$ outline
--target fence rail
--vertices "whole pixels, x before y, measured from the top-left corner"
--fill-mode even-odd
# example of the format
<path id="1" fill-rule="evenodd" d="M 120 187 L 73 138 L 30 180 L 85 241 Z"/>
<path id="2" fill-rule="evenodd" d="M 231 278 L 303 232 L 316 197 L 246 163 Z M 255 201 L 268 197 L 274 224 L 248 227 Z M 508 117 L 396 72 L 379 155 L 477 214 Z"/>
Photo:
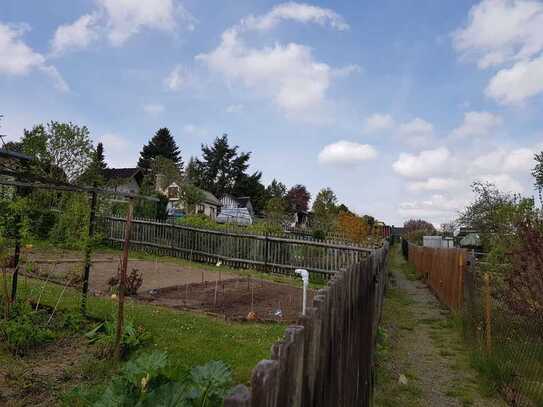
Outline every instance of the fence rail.
<path id="1" fill-rule="evenodd" d="M 270 360 L 261 360 L 253 371 L 250 391 L 245 385 L 238 385 L 225 400 L 224 407 L 344 407 L 372 405 L 374 368 L 374 349 L 378 323 L 380 319 L 385 286 L 388 242 L 384 247 L 375 251 L 361 262 L 352 266 L 344 272 L 336 274 L 324 289 L 319 290 L 305 316 L 301 318 L 300 325 L 287 327 L 283 340 L 273 345 Z"/>
<path id="2" fill-rule="evenodd" d="M 212 263 L 220 261 L 227 265 L 240 268 L 255 268 L 266 271 L 290 274 L 297 268 L 303 268 L 322 278 L 328 278 L 337 271 L 345 270 L 351 266 L 360 262 L 368 256 L 372 250 L 353 245 L 340 244 L 255 235 L 200 229 L 185 226 L 135 219 L 133 223 L 130 244 L 133 249 L 184 258 L 189 260 Z M 126 219 L 114 217 L 105 217 L 101 223 L 102 233 L 105 239 L 115 244 L 123 242 Z"/>

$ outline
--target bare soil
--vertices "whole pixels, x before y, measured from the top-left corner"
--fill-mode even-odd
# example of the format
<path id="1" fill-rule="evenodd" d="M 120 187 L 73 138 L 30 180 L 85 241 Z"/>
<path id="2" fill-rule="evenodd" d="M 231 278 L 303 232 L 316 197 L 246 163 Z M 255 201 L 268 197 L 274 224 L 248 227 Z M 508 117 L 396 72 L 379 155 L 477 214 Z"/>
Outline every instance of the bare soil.
<path id="1" fill-rule="evenodd" d="M 291 323 L 296 322 L 302 309 L 302 299 L 303 293 L 302 289 L 283 284 L 249 278 L 240 278 L 204 283 L 195 283 L 175 286 L 159 289 L 152 293 L 148 292 L 138 295 L 138 299 L 152 303 L 179 309 L 191 309 L 219 315 L 229 320 L 247 320 L 250 312 L 254 312 L 254 317 L 258 321 L 269 322 L 274 321 Z M 308 296 L 307 303 L 309 304 L 314 295 L 314 290 L 308 290 Z"/>
<path id="2" fill-rule="evenodd" d="M 143 274 L 143 283 L 139 291 L 141 293 L 156 289 L 191 283 L 213 282 L 219 278 L 218 272 L 194 268 L 184 267 L 174 262 L 154 261 L 134 259 L 129 259 L 127 272 L 130 273 L 134 268 Z M 63 282 L 69 275 L 77 277 L 81 276 L 83 268 L 82 253 L 71 251 L 45 252 L 33 252 L 30 258 L 33 263 L 32 274 L 45 278 L 49 277 L 52 281 Z M 94 253 L 89 285 L 91 294 L 98 295 L 104 295 L 110 293 L 109 279 L 117 275 L 120 258 L 109 253 L 99 253 Z M 238 274 L 227 272 L 221 272 L 221 280 L 240 278 Z"/>

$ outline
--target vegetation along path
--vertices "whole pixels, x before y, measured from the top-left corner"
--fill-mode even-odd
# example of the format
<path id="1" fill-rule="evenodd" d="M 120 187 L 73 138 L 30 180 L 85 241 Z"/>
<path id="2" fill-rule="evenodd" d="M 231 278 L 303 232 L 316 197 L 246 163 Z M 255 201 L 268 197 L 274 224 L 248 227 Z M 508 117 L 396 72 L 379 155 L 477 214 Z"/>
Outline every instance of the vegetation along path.
<path id="1" fill-rule="evenodd" d="M 390 285 L 386 295 L 378 345 L 376 403 L 377 407 L 400 406 L 505 406 L 504 402 L 492 398 L 480 381 L 478 374 L 470 367 L 470 355 L 463 343 L 458 322 L 447 309 L 443 307 L 421 281 L 417 279 L 414 271 L 401 256 L 398 245 L 392 248 L 389 260 Z"/>

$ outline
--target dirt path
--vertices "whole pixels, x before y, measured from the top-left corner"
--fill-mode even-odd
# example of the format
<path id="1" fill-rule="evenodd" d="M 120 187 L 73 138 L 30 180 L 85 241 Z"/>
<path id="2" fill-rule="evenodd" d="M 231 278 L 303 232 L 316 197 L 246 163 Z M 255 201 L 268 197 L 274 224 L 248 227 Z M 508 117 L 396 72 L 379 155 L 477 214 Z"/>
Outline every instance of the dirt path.
<path id="1" fill-rule="evenodd" d="M 449 311 L 440 304 L 422 282 L 417 280 L 413 271 L 401 257 L 396 246 L 392 251 L 389 259 L 391 283 L 386 297 L 377 360 L 378 367 L 376 397 L 376 406 L 382 407 L 403 406 L 436 406 L 440 407 L 457 406 L 490 406 L 497 407 L 506 406 L 503 401 L 483 397 L 484 389 L 479 382 L 478 374 L 469 365 L 469 354 L 462 341 L 458 324 Z"/>

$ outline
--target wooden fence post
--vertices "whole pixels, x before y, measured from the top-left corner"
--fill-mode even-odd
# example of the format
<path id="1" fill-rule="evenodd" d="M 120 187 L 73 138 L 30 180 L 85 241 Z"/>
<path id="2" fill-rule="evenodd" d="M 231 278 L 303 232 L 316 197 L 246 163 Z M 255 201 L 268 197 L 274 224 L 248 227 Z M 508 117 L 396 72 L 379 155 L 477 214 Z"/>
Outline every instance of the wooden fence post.
<path id="1" fill-rule="evenodd" d="M 488 272 L 484 276 L 484 296 L 485 318 L 485 338 L 486 351 L 489 355 L 492 349 L 491 318 L 491 293 L 490 276 Z"/>
<path id="2" fill-rule="evenodd" d="M 83 274 L 82 295 L 81 300 L 80 311 L 83 316 L 86 312 L 86 307 L 89 283 L 89 278 L 91 266 L 91 255 L 95 230 L 96 211 L 97 201 L 97 194 L 95 190 L 91 194 L 91 203 L 89 224 L 88 237 L 87 235 L 88 241 L 85 248 L 85 262 Z"/>
<path id="3" fill-rule="evenodd" d="M 126 276 L 128 261 L 128 254 L 131 231 L 133 214 L 133 199 L 129 197 L 129 203 L 125 229 L 125 238 L 119 280 L 118 307 L 117 323 L 116 332 L 116 336 L 114 346 L 114 355 L 119 361 L 121 358 L 121 340 L 123 335 L 124 325 L 124 304 L 125 296 Z"/>

